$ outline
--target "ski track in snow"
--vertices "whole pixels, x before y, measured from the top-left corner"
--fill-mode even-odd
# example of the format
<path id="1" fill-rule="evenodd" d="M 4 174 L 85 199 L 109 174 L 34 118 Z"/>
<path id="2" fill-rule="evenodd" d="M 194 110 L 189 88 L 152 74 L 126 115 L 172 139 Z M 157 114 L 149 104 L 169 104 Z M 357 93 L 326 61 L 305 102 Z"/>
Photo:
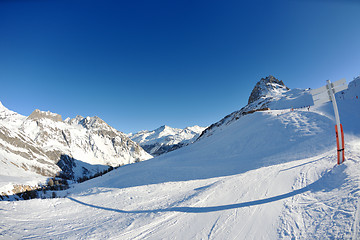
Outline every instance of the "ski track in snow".
<path id="1" fill-rule="evenodd" d="M 142 163 L 117 169 L 101 177 L 80 184 L 69 190 L 66 198 L 58 199 L 35 199 L 27 201 L 10 202 L 0 201 L 0 239 L 7 239 L 352 239 L 358 239 L 360 206 L 360 145 L 359 128 L 355 122 L 359 122 L 360 118 L 357 114 L 360 104 L 349 102 L 347 109 L 344 101 L 339 103 L 344 112 L 340 115 L 349 128 L 344 125 L 346 144 L 346 161 L 340 166 L 336 165 L 336 152 L 334 126 L 330 104 L 308 110 L 274 110 L 250 114 L 211 132 L 211 136 L 178 150 Z"/>
<path id="2" fill-rule="evenodd" d="M 322 159 L 328 163 L 328 169 L 324 172 L 319 174 L 318 170 L 315 168 L 302 169 L 301 172 L 298 185 L 304 185 L 310 179 L 317 179 L 310 191 L 303 193 L 285 201 L 285 209 L 281 218 L 279 230 L 279 238 L 290 239 L 327 239 L 338 238 L 342 239 L 357 238 L 358 218 L 358 202 L 360 189 L 358 180 L 360 172 L 355 169 L 359 167 L 359 160 L 358 153 L 353 155 L 354 146 L 346 145 L 348 160 L 344 165 L 337 166 L 334 162 L 337 158 L 332 155 L 326 156 Z"/>
<path id="3" fill-rule="evenodd" d="M 100 236 L 128 239 L 158 239 L 166 236 L 173 239 L 184 237 L 188 239 L 217 239 L 221 238 L 232 239 L 246 238 L 253 239 L 260 239 L 266 236 L 276 236 L 276 229 L 273 225 L 269 226 L 266 222 L 276 222 L 277 215 L 271 212 L 283 212 L 284 222 L 277 227 L 289 233 L 279 233 L 278 238 L 305 238 L 310 237 L 302 230 L 307 228 L 312 215 L 308 211 L 316 208 L 325 209 L 325 213 L 331 210 L 333 218 L 338 213 L 351 214 L 351 211 L 345 210 L 337 211 L 333 206 L 335 201 L 322 200 L 316 201 L 316 197 L 306 188 L 323 175 L 329 174 L 334 168 L 335 154 L 323 154 L 316 157 L 255 169 L 241 174 L 217 178 L 185 182 L 174 182 L 161 184 L 167 190 L 172 187 L 185 188 L 189 189 L 179 194 L 174 192 L 175 196 L 162 196 L 166 191 L 161 191 L 152 201 L 159 202 L 159 208 L 152 208 L 155 204 L 141 202 L 133 204 L 139 209 L 125 210 L 121 214 L 122 208 L 102 206 L 109 198 L 113 198 L 111 205 L 115 203 L 116 196 L 110 197 L 107 190 L 97 190 L 80 198 L 75 196 L 68 199 L 45 200 L 45 213 L 31 214 L 25 220 L 15 214 L 13 218 L 6 214 L 0 233 L 12 238 L 35 239 L 46 238 L 73 239 L 96 238 Z M 16 209 L 17 205 L 21 205 L 21 212 L 26 210 L 27 202 L 36 209 L 42 209 L 38 204 L 43 205 L 42 200 L 32 200 L 19 202 L 6 202 L 2 208 L 11 211 L 8 207 L 12 205 Z M 103 231 L 98 232 L 100 226 L 116 224 L 120 223 L 119 230 L 104 235 Z M 63 210 L 56 212 L 63 205 L 84 216 L 89 216 L 89 219 L 77 218 L 71 221 L 73 214 Z M 139 190 L 130 191 L 127 195 L 127 189 L 119 189 L 111 192 L 130 196 Z M 155 190 L 153 185 L 137 187 L 146 191 Z M 353 224 L 354 232 L 352 236 L 356 236 L 358 221 L 356 217 Z M 57 218 L 57 223 L 45 224 L 50 222 Z M 106 218 L 110 210 L 112 217 Z M 99 195 L 104 195 L 105 199 L 101 200 Z M 95 203 L 86 203 L 89 199 Z M 257 229 L 260 223 L 263 229 Z M 289 221 L 290 215 L 294 222 Z M 305 205 L 310 207 L 301 209 Z M 319 231 L 318 226 L 314 232 Z M 298 211 L 295 215 L 292 211 Z M 219 191 L 223 196 L 219 196 Z M 300 189 L 299 193 L 295 192 Z"/>
<path id="4" fill-rule="evenodd" d="M 353 232 L 352 239 L 354 240 L 358 239 L 359 223 L 360 206 L 360 199 L 359 199 L 357 204 L 357 208 L 355 214 L 355 219 L 353 228 Z"/>

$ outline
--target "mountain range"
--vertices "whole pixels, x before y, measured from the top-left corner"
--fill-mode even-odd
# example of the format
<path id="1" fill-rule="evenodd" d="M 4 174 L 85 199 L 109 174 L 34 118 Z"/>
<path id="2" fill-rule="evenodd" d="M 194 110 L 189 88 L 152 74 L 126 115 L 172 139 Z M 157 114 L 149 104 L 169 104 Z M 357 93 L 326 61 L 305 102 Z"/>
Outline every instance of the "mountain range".
<path id="1" fill-rule="evenodd" d="M 123 133 L 113 128 L 98 117 L 85 117 L 78 116 L 73 119 L 68 118 L 63 121 L 61 116 L 54 113 L 41 111 L 37 109 L 28 116 L 23 116 L 6 108 L 0 102 L 0 165 L 1 171 L 0 184 L 0 192 L 8 194 L 23 190 L 13 186 L 36 186 L 40 183 L 45 184 L 48 178 L 57 176 L 65 179 L 76 180 L 85 176 L 89 177 L 109 168 L 146 160 L 152 157 Z"/>
<path id="2" fill-rule="evenodd" d="M 0 201 L 0 210 L 2 214 L 0 221 L 0 235 L 12 239 L 22 238 L 101 239 L 259 239 L 360 239 L 360 126 L 360 76 L 350 82 L 347 90 L 337 93 L 336 97 L 345 136 L 345 162 L 338 166 L 333 106 L 330 102 L 314 106 L 309 89 L 290 89 L 281 81 L 271 75 L 256 83 L 247 105 L 208 127 L 192 144 L 139 163 L 124 166 L 97 178 L 78 184 L 65 191 L 56 191 L 59 198 L 37 199 L 26 201 Z"/>
<path id="3" fill-rule="evenodd" d="M 145 130 L 134 134 L 128 134 L 128 137 L 139 144 L 142 148 L 150 154 L 156 156 L 175 150 L 192 143 L 196 140 L 205 129 L 204 127 L 194 126 L 183 129 L 174 128 L 164 125 L 152 131 Z"/>

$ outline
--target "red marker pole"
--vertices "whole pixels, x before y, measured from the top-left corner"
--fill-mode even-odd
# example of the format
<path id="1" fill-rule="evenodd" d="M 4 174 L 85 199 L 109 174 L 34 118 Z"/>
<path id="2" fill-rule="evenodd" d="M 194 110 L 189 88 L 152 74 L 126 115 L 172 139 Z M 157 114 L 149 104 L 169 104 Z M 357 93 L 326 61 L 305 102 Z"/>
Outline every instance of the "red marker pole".
<path id="1" fill-rule="evenodd" d="M 337 128 L 336 124 L 335 126 L 336 135 L 337 147 L 337 152 L 338 160 L 338 164 L 340 164 L 345 160 L 344 151 L 344 135 L 342 126 L 340 123 L 340 128 L 341 130 L 340 137 Z M 340 145 L 340 140 L 342 143 L 341 147 Z M 341 160 L 342 158 L 342 162 L 340 162 Z M 341 141 L 340 139 L 341 137 Z"/>
<path id="2" fill-rule="evenodd" d="M 348 88 L 345 78 L 332 83 L 331 84 L 330 80 L 327 80 L 327 85 L 324 86 L 317 89 L 311 90 L 310 91 L 310 95 L 311 93 L 314 103 L 314 105 L 316 105 L 330 101 L 332 102 L 335 116 L 336 123 L 335 128 L 336 134 L 337 148 L 338 164 L 339 164 L 343 163 L 345 159 L 344 148 L 344 135 L 342 126 L 340 123 L 340 121 L 338 109 L 336 101 L 334 94 L 338 92 L 342 91 Z"/>
<path id="3" fill-rule="evenodd" d="M 333 105 L 336 123 L 335 127 L 336 133 L 338 160 L 338 164 L 339 164 L 343 163 L 345 159 L 344 150 L 344 137 L 342 125 L 340 124 L 340 120 L 339 116 L 338 109 L 334 93 L 334 87 L 330 80 L 327 80 L 327 90 L 330 98 Z M 340 134 L 342 136 L 339 136 L 339 132 Z"/>

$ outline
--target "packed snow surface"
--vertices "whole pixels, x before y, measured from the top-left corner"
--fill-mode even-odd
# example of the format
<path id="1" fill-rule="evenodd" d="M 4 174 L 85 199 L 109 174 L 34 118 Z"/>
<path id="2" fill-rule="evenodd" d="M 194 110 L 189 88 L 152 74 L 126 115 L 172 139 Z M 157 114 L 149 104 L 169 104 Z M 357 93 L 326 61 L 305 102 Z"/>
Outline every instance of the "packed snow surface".
<path id="1" fill-rule="evenodd" d="M 341 120 L 344 127 L 345 135 L 346 161 L 341 165 L 337 165 L 334 120 L 331 103 L 326 103 L 318 107 L 291 110 L 287 109 L 272 110 L 245 115 L 230 124 L 220 126 L 218 130 L 188 146 L 153 159 L 119 168 L 103 176 L 78 185 L 64 193 L 59 193 L 65 198 L 45 199 L 37 199 L 17 202 L 5 201 L 0 202 L 0 236 L 9 239 L 199 239 L 359 239 L 360 197 L 360 100 L 355 98 L 360 92 L 357 88 L 350 91 L 353 96 L 347 98 L 346 91 L 338 101 Z"/>

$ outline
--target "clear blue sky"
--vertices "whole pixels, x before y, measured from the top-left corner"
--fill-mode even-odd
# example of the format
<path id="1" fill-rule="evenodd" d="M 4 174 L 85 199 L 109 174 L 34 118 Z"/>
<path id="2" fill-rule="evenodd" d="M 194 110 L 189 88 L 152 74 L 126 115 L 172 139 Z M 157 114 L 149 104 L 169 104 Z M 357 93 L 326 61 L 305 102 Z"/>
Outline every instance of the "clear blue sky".
<path id="1" fill-rule="evenodd" d="M 230 113 L 246 105 L 250 92 L 258 80 L 270 74 L 282 80 L 291 88 L 316 88 L 324 84 L 327 78 L 334 81 L 344 77 L 349 81 L 360 74 L 360 2 L 355 0 L 263 0 L 235 1 L 139 0 L 130 1 L 56 0 L 0 0 L 0 101 L 8 108 L 27 116 L 36 108 L 61 114 L 64 118 L 77 116 L 98 116 L 119 130 L 127 133 L 147 129 L 154 129 L 164 124 L 180 128 L 196 124 L 203 126 L 210 125 Z"/>

